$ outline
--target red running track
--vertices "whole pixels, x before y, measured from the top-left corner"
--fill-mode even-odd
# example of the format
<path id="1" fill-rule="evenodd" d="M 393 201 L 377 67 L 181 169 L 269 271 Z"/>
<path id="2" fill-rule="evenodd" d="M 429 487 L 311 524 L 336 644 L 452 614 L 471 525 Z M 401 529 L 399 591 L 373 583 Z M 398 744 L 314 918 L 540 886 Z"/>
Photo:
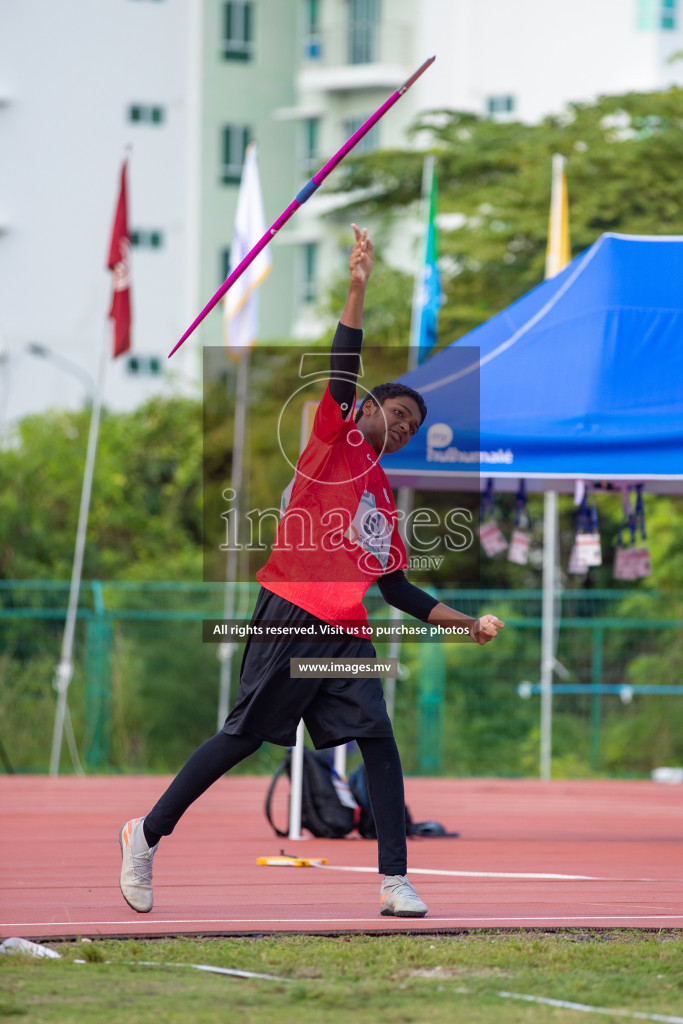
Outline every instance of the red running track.
<path id="1" fill-rule="evenodd" d="M 360 839 L 287 841 L 276 838 L 262 813 L 268 778 L 235 776 L 222 779 L 189 810 L 171 837 L 163 840 L 154 863 L 155 906 L 151 914 L 138 915 L 125 904 L 117 887 L 120 862 L 118 831 L 125 819 L 146 813 L 169 780 L 159 777 L 85 777 L 1 776 L 0 789 L 3 823 L 0 851 L 0 935 L 42 939 L 81 936 L 237 935 L 278 932 L 374 932 L 427 930 L 440 932 L 485 928 L 683 928 L 683 787 L 643 781 L 556 781 L 489 779 L 406 779 L 407 802 L 417 820 L 435 819 L 461 834 L 459 838 L 416 838 L 409 841 L 409 875 L 431 910 L 425 920 L 380 917 L 375 842 Z M 327 868 L 258 867 L 257 857 L 276 856 L 282 849 L 297 856 L 328 859 Z M 287 783 L 282 783 L 278 815 L 284 825 Z"/>

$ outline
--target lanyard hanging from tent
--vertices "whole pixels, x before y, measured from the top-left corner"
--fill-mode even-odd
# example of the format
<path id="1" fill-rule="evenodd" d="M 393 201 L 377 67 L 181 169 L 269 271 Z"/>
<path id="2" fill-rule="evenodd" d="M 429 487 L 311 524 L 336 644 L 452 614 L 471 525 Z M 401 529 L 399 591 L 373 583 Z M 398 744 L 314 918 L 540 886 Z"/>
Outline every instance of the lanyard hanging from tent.
<path id="1" fill-rule="evenodd" d="M 580 533 L 599 534 L 599 527 L 597 505 L 594 497 L 590 504 L 587 495 L 585 492 L 577 512 L 575 533 Z"/>
<path id="2" fill-rule="evenodd" d="M 645 512 L 643 498 L 643 484 L 636 486 L 636 499 L 635 516 L 637 527 L 640 531 L 641 537 L 641 545 L 632 552 L 633 570 L 635 578 L 642 578 L 651 575 L 652 571 L 649 547 L 646 543 Z"/>
<path id="3" fill-rule="evenodd" d="M 577 535 L 581 533 L 585 532 L 586 524 L 589 518 L 587 498 L 586 494 L 584 493 L 576 515 L 575 532 Z"/>
<path id="4" fill-rule="evenodd" d="M 584 492 L 576 517 L 575 544 L 570 561 L 573 571 L 580 571 L 592 566 L 602 565 L 600 536 L 598 526 L 597 506 L 594 498 L 590 507 L 587 494 Z"/>
<path id="5" fill-rule="evenodd" d="M 625 526 L 628 526 L 631 514 L 631 509 L 630 498 L 627 486 L 622 486 L 621 490 L 622 492 L 623 520 L 618 528 L 617 535 L 617 548 L 619 549 L 623 548 L 623 530 Z"/>
<path id="6" fill-rule="evenodd" d="M 495 501 L 493 493 L 493 478 L 489 479 L 485 490 L 482 492 L 480 502 L 480 511 L 479 518 L 481 523 L 485 522 L 489 514 L 491 519 L 495 519 Z"/>
<path id="7" fill-rule="evenodd" d="M 482 493 L 480 503 L 480 515 L 479 538 L 486 554 L 491 557 L 507 548 L 507 542 L 495 521 L 495 505 L 493 493 L 493 479 L 489 479 L 486 489 Z M 487 515 L 490 514 L 490 521 L 486 523 Z"/>
<path id="8" fill-rule="evenodd" d="M 642 492 L 642 485 L 637 485 L 635 509 L 631 505 L 631 497 L 627 486 L 622 488 L 624 512 L 624 520 L 619 528 L 617 538 L 617 547 L 614 563 L 614 579 L 633 580 L 650 575 L 652 570 L 649 549 L 646 544 L 636 547 L 636 536 L 638 529 L 644 542 L 646 538 L 645 513 Z M 628 527 L 631 534 L 631 547 L 624 547 L 622 534 L 624 527 Z"/>
<path id="9" fill-rule="evenodd" d="M 529 556 L 530 538 L 529 532 L 530 526 L 530 519 L 525 484 L 522 478 L 519 483 L 519 489 L 516 496 L 515 507 L 515 525 L 510 542 L 508 553 L 508 561 L 521 565 L 526 565 Z"/>
<path id="10" fill-rule="evenodd" d="M 622 531 L 625 526 L 629 529 L 631 536 L 631 542 L 635 544 L 636 536 L 636 527 L 637 525 L 636 514 L 632 507 L 630 491 L 628 486 L 623 486 L 622 491 L 624 517 L 624 521 L 619 530 L 618 546 L 622 546 Z"/>
<path id="11" fill-rule="evenodd" d="M 530 529 L 530 519 L 528 509 L 528 501 L 526 491 L 525 482 L 522 478 L 519 483 L 519 489 L 516 496 L 515 507 L 515 527 L 526 530 Z"/>
<path id="12" fill-rule="evenodd" d="M 635 515 L 636 527 L 640 530 L 641 538 L 643 541 L 647 538 L 645 523 L 645 514 L 642 490 L 644 485 L 640 484 L 636 488 L 636 492 L 637 496 L 636 500 Z"/>

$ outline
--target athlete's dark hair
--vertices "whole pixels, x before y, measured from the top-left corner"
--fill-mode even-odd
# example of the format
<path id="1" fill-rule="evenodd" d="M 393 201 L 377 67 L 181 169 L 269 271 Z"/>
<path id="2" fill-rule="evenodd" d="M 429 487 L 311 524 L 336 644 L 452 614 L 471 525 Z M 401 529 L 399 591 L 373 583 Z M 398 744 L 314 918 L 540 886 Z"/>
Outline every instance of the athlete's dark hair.
<path id="1" fill-rule="evenodd" d="M 375 404 L 381 407 L 387 399 L 399 397 L 401 395 L 405 395 L 413 399 L 416 403 L 421 415 L 420 425 L 423 424 L 427 414 L 427 408 L 421 395 L 413 389 L 397 382 L 389 382 L 374 386 L 368 395 L 362 400 L 361 405 L 355 417 L 355 423 L 361 418 L 363 406 L 368 399 L 374 400 Z"/>

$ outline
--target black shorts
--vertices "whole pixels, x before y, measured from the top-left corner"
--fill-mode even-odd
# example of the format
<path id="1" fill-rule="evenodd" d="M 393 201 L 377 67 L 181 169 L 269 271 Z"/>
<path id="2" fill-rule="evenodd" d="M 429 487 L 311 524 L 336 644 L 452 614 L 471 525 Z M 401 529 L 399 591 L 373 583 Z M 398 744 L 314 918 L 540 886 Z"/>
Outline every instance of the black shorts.
<path id="1" fill-rule="evenodd" d="M 223 727 L 223 731 L 230 734 L 250 733 L 272 743 L 287 746 L 295 745 L 297 726 L 302 717 L 316 750 L 334 746 L 362 737 L 385 737 L 393 735 L 379 677 L 340 679 L 290 678 L 290 658 L 376 658 L 375 648 L 368 639 L 355 638 L 349 635 L 323 642 L 298 638 L 261 642 L 248 640 L 242 661 L 239 689 L 236 702 Z M 251 621 L 254 625 L 263 619 L 303 623 L 321 622 L 313 615 L 262 587 Z"/>

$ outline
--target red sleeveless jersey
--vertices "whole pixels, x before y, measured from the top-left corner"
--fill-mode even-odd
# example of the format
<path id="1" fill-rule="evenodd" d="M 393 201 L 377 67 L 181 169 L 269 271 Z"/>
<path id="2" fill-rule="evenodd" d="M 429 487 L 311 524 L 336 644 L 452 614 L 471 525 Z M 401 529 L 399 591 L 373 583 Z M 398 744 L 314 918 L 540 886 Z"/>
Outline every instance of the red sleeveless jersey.
<path id="1" fill-rule="evenodd" d="M 346 419 L 328 387 L 318 408 L 310 440 L 299 459 L 294 479 L 283 495 L 283 511 L 270 557 L 256 577 L 262 586 L 325 621 L 343 627 L 351 621 L 365 623 L 367 616 L 362 600 L 367 588 L 382 574 L 407 568 L 406 552 L 398 532 L 395 502 L 387 479 L 374 449 L 364 438 L 353 422 L 354 401 Z"/>

